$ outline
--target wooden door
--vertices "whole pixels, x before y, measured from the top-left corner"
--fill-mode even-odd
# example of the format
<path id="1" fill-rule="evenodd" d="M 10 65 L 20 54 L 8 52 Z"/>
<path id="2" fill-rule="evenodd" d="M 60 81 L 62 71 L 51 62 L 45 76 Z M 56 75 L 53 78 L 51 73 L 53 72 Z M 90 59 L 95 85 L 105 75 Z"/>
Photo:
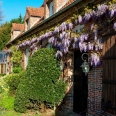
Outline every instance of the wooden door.
<path id="1" fill-rule="evenodd" d="M 82 71 L 81 67 L 80 67 L 83 62 L 81 57 L 82 53 L 81 54 L 79 50 L 78 50 L 74 52 L 74 91 L 73 106 L 73 111 L 77 113 L 79 113 L 85 111 L 87 108 L 87 101 L 88 89 L 87 76 L 85 76 L 85 75 Z"/>
<path id="2" fill-rule="evenodd" d="M 105 103 L 106 108 L 105 110 L 110 113 L 114 115 L 116 115 L 116 35 L 111 35 L 113 36 L 107 36 L 103 38 L 104 42 L 103 55 L 103 72 L 102 87 L 102 98 L 104 101 L 104 105 Z"/>

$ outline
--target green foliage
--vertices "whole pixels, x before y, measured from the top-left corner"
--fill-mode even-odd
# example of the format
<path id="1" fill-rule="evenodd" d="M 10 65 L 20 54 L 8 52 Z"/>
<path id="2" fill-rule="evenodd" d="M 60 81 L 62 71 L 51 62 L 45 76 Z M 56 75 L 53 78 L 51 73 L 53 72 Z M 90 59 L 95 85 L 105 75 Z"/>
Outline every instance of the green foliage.
<path id="1" fill-rule="evenodd" d="M 1 106 L 6 109 L 9 110 L 13 110 L 14 108 L 14 97 L 10 96 L 6 96 L 1 100 L 0 105 Z"/>
<path id="2" fill-rule="evenodd" d="M 11 61 L 13 64 L 13 73 L 20 73 L 22 70 L 20 62 L 21 62 L 22 56 L 22 52 L 19 50 L 18 50 L 16 46 L 12 46 L 11 48 L 12 54 Z"/>
<path id="3" fill-rule="evenodd" d="M 7 75 L 4 80 L 5 80 L 6 83 L 9 87 L 9 93 L 11 94 L 15 94 L 15 92 L 17 89 L 20 82 L 20 79 L 23 78 L 24 72 L 19 72 L 21 73 Z"/>
<path id="4" fill-rule="evenodd" d="M 0 50 L 2 50 L 2 49 L 10 39 L 11 27 L 9 22 L 5 22 L 7 23 L 1 25 L 0 28 Z"/>
<path id="5" fill-rule="evenodd" d="M 0 50 L 2 50 L 10 39 L 11 35 L 11 29 L 12 23 L 23 23 L 24 22 L 22 16 L 21 15 L 17 18 L 13 19 L 9 22 L 3 23 L 5 24 L 0 25 Z"/>
<path id="6" fill-rule="evenodd" d="M 27 108 L 28 107 L 30 106 L 30 102 L 34 100 L 38 102 L 35 102 L 40 104 L 43 103 L 47 103 L 45 104 L 50 106 L 50 107 L 58 105 L 62 100 L 64 96 L 65 92 L 65 84 L 63 80 L 59 80 L 59 75 L 60 77 L 61 73 L 60 69 L 58 65 L 58 62 L 54 56 L 55 56 L 55 53 L 53 49 L 46 48 L 42 48 L 36 52 L 30 57 L 26 71 L 24 75 L 24 79 L 23 77 L 20 82 L 16 93 L 15 102 L 15 110 L 19 112 L 25 112 Z"/>
<path id="7" fill-rule="evenodd" d="M 6 75 L 7 74 L 0 74 L 0 77 L 2 77 Z"/>
<path id="8" fill-rule="evenodd" d="M 2 92 L 0 94 L 0 108 L 9 109 L 7 110 L 12 109 L 14 108 L 14 98 L 10 96 L 8 96 L 9 87 L 8 86 L 5 82 L 4 79 L 7 77 L 5 76 L 3 77 L 1 77 L 0 80 L 0 87 L 2 90 Z"/>
<path id="9" fill-rule="evenodd" d="M 12 46 L 11 48 L 12 54 L 11 60 L 13 63 L 13 65 L 19 65 L 21 61 L 22 56 L 22 52 L 19 50 L 18 50 L 16 46 Z"/>
<path id="10" fill-rule="evenodd" d="M 0 109 L 0 116 L 22 116 L 22 114 L 20 113 L 18 113 L 12 110 L 3 110 L 1 111 Z M 29 116 L 29 115 L 28 114 L 28 116 Z"/>
<path id="11" fill-rule="evenodd" d="M 23 17 L 22 17 L 20 13 L 19 17 L 11 20 L 10 23 L 24 23 Z"/>
<path id="12" fill-rule="evenodd" d="M 20 65 L 18 66 L 13 67 L 13 73 L 20 73 L 22 71 L 22 67 Z"/>
<path id="13" fill-rule="evenodd" d="M 0 86 L 0 94 L 5 91 L 4 90 L 2 87 L 2 86 Z"/>

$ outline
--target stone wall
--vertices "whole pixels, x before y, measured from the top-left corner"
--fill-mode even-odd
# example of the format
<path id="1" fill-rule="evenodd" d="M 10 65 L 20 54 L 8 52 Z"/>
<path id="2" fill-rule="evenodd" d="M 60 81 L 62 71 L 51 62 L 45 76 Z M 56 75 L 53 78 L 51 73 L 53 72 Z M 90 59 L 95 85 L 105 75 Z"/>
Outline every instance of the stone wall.
<path id="1" fill-rule="evenodd" d="M 62 9 L 63 4 L 64 6 L 67 1 L 68 0 L 66 0 L 46 0 L 44 1 L 45 11 L 45 16 L 44 14 L 45 18 L 45 19 L 49 17 L 49 3 L 53 1 L 53 9 L 54 15 L 61 7 Z"/>
<path id="2" fill-rule="evenodd" d="M 31 15 L 29 22 L 30 20 L 30 28 L 34 26 L 35 22 L 36 24 L 38 20 L 39 22 L 40 18 L 41 17 L 32 17 Z"/>
<path id="3" fill-rule="evenodd" d="M 62 113 L 61 111 L 61 115 L 64 115 L 68 113 L 68 112 L 72 112 L 73 110 L 73 52 L 70 52 L 70 53 L 66 55 L 65 59 L 63 59 L 65 65 L 64 66 L 63 74 L 62 75 L 62 79 L 63 77 L 66 83 L 67 83 L 66 91 L 65 95 L 66 94 L 64 99 L 63 102 L 60 107 L 61 107 Z"/>
<path id="4" fill-rule="evenodd" d="M 13 31 L 11 34 L 11 40 L 15 39 L 21 32 L 22 31 Z"/>
<path id="5" fill-rule="evenodd" d="M 8 54 L 7 59 L 7 74 L 11 74 L 12 72 L 12 65 L 11 58 L 11 54 Z"/>

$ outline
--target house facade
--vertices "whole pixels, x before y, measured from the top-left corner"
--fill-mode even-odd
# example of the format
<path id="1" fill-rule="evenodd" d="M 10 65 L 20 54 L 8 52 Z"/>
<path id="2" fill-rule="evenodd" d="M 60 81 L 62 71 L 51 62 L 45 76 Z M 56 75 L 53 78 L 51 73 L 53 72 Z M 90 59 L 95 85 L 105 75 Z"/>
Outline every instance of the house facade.
<path id="1" fill-rule="evenodd" d="M 101 0 L 96 1 L 92 0 L 44 0 L 43 4 L 40 8 L 36 8 L 26 7 L 26 13 L 24 18 L 23 31 L 22 28 L 18 29 L 14 28 L 13 26 L 21 27 L 21 24 L 14 24 L 12 25 L 11 41 L 6 44 L 7 50 L 13 45 L 17 45 L 21 49 L 23 53 L 22 60 L 22 68 L 25 70 L 28 64 L 28 59 L 31 54 L 35 51 L 42 48 L 52 46 L 58 49 L 56 56 L 60 57 L 63 62 L 65 66 L 62 72 L 63 77 L 65 81 L 66 81 L 68 85 L 66 89 L 66 95 L 63 101 L 57 110 L 63 110 L 63 114 L 61 116 L 66 114 L 69 112 L 74 112 L 78 114 L 86 113 L 86 115 L 91 116 L 97 116 L 106 114 L 112 116 L 116 115 L 116 88 L 115 65 L 115 44 L 116 34 L 113 28 L 113 24 L 116 22 L 114 13 L 107 20 L 106 16 L 105 18 L 107 9 L 111 7 L 104 6 L 104 2 L 108 3 L 108 0 L 105 1 Z M 80 67 L 84 61 L 83 60 L 91 59 L 92 58 L 90 70 L 88 74 L 83 73 L 81 67 Z M 94 11 L 87 8 L 85 6 L 91 7 L 96 5 L 97 13 L 97 17 L 94 17 L 94 21 L 91 17 L 90 12 L 94 13 Z M 80 47 L 79 41 L 85 41 L 84 42 L 84 47 Z M 109 10 L 115 9 L 115 1 L 114 4 L 112 2 L 112 9 Z M 10 56 L 8 60 L 9 67 L 11 67 Z M 96 65 L 99 59 L 101 60 L 100 64 Z M 88 51 L 85 42 L 88 46 Z M 91 47 L 94 44 L 93 50 Z M 103 41 L 98 43 L 101 39 Z M 97 57 L 99 53 L 100 58 Z M 89 37 L 88 36 L 87 32 L 89 32 Z M 83 35 L 85 40 L 82 39 Z M 62 45 L 64 46 L 59 46 L 59 44 Z M 60 56 L 62 53 L 63 57 Z M 99 6 L 97 10 L 97 5 Z M 60 42 L 58 41 L 60 37 Z M 89 46 L 91 42 L 93 43 Z M 99 32 L 99 35 L 96 33 Z M 87 39 L 89 38 L 89 42 Z M 62 44 L 60 43 L 62 40 Z M 89 55 L 93 54 L 93 56 Z M 11 72 L 9 68 L 10 74 Z"/>

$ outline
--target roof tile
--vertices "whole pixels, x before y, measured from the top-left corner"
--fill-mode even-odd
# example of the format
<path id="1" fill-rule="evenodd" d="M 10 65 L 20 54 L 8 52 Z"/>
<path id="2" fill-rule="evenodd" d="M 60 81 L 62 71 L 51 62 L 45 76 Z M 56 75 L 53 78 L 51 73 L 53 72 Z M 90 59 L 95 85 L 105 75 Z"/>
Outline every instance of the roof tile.
<path id="1" fill-rule="evenodd" d="M 24 24 L 22 24 L 12 23 L 12 31 L 22 31 L 23 33 L 24 29 Z"/>
<path id="2" fill-rule="evenodd" d="M 44 6 L 39 7 L 41 8 L 37 8 L 27 7 L 27 11 L 30 17 L 31 16 L 36 16 L 43 17 L 44 15 Z"/>

